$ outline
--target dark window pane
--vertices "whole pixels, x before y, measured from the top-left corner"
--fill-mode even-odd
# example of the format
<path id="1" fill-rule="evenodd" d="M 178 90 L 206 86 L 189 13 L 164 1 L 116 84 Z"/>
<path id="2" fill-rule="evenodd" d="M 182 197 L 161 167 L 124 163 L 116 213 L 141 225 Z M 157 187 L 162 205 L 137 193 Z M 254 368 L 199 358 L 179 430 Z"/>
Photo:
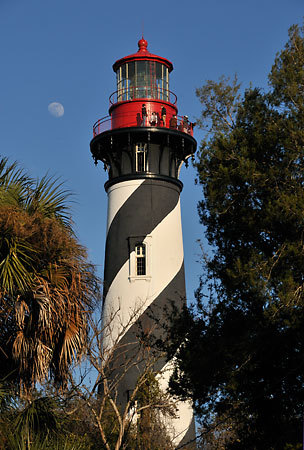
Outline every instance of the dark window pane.
<path id="1" fill-rule="evenodd" d="M 160 63 L 156 63 L 156 77 L 157 79 L 161 79 L 162 77 L 162 64 Z"/>
<path id="2" fill-rule="evenodd" d="M 146 155 L 146 144 L 140 143 L 138 144 L 136 144 L 135 151 L 135 156 L 136 160 L 135 162 L 136 166 L 135 169 L 137 172 L 142 172 L 147 170 Z"/>
<path id="3" fill-rule="evenodd" d="M 137 275 L 145 275 L 146 273 L 146 264 L 145 257 L 138 257 L 137 260 Z"/>
<path id="4" fill-rule="evenodd" d="M 122 79 L 125 79 L 126 77 L 126 65 L 125 63 L 122 67 Z"/>
<path id="5" fill-rule="evenodd" d="M 130 99 L 133 99 L 135 96 L 135 62 L 131 62 L 129 63 L 128 64 L 128 70 L 129 88 L 129 93 Z"/>
<path id="6" fill-rule="evenodd" d="M 143 244 L 136 244 L 135 248 L 136 260 L 136 274 L 137 276 L 146 275 L 146 262 L 145 249 L 145 245 Z"/>

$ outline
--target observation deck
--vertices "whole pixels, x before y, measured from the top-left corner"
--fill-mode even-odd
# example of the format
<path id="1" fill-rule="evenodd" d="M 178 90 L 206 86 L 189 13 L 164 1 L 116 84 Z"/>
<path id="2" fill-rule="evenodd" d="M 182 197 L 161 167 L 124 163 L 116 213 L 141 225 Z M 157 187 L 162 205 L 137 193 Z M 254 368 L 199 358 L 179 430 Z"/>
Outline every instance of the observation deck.
<path id="1" fill-rule="evenodd" d="M 114 115 L 109 115 L 101 118 L 94 123 L 93 128 L 93 138 L 107 131 L 121 128 L 138 127 L 154 127 L 179 131 L 187 134 L 193 137 L 193 130 L 194 124 L 189 121 L 186 116 L 181 116 L 174 114 L 167 115 L 165 125 L 158 112 L 154 109 L 151 113 L 147 111 L 147 115 L 145 120 L 142 119 L 140 112 L 141 106 L 138 109 L 135 104 L 131 111 L 129 106 L 125 111 L 121 110 Z M 147 101 L 144 104 L 149 105 Z M 155 100 L 152 105 L 155 106 Z M 161 102 L 162 105 L 164 102 Z"/>

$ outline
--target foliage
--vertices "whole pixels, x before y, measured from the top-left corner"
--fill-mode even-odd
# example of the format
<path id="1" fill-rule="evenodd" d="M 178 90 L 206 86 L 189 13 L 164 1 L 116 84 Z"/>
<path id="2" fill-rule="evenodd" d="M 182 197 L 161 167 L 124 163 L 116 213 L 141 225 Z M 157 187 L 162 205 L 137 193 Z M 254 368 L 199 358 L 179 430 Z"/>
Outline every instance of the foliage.
<path id="1" fill-rule="evenodd" d="M 208 450 L 224 450 L 232 443 L 238 440 L 235 423 L 233 418 L 222 416 L 224 417 L 217 417 L 215 421 L 208 426 L 198 427 L 197 433 L 199 437 L 198 436 L 197 443 L 197 449 Z"/>
<path id="2" fill-rule="evenodd" d="M 46 176 L 36 181 L 29 177 L 16 163 L 11 164 L 3 157 L 0 161 L 0 344 L 0 364 L 2 377 L 8 376 L 27 389 L 31 388 L 36 382 L 44 380 L 49 374 L 59 383 L 65 383 L 69 366 L 73 359 L 80 356 L 85 344 L 87 331 L 87 316 L 98 295 L 98 285 L 93 266 L 88 263 L 85 249 L 79 244 L 73 232 L 67 201 L 70 195 L 57 180 Z"/>
<path id="3" fill-rule="evenodd" d="M 174 407 L 172 402 L 170 403 L 169 399 L 160 388 L 159 383 L 154 372 L 149 370 L 145 375 L 140 387 L 135 397 L 136 407 L 139 412 L 136 424 L 135 435 L 135 450 L 161 450 L 165 448 L 167 450 L 173 450 L 172 438 L 169 435 L 164 422 L 165 416 L 174 417 Z M 154 404 L 154 408 L 150 406 Z"/>
<path id="4" fill-rule="evenodd" d="M 196 165 L 199 182 L 203 188 L 204 197 L 198 206 L 201 223 L 206 227 L 206 234 L 210 247 L 209 255 L 204 257 L 205 270 L 197 294 L 198 304 L 196 309 L 185 311 L 183 316 L 175 323 L 171 352 L 177 351 L 177 365 L 171 384 L 173 391 L 185 397 L 191 396 L 206 429 L 223 417 L 233 419 L 236 440 L 225 445 L 227 449 L 276 449 L 295 448 L 301 440 L 302 421 L 304 402 L 304 222 L 304 91 L 304 29 L 294 25 L 289 31 L 289 40 L 285 47 L 277 56 L 269 77 L 269 89 L 266 93 L 256 88 L 247 89 L 241 99 L 238 82 L 222 78 L 219 83 L 209 81 L 197 92 L 203 104 L 201 126 L 210 125 L 210 138 L 203 140 Z"/>
<path id="5" fill-rule="evenodd" d="M 2 383 L 0 383 L 1 391 L 6 393 L 10 400 L 5 409 L 1 408 L 0 425 L 0 448 L 7 450 L 57 450 L 82 450 L 91 448 L 89 439 L 85 436 L 79 436 L 68 431 L 69 418 L 67 412 L 66 404 L 55 395 L 33 393 L 31 400 L 23 399 L 18 396 L 16 392 L 10 390 Z"/>
<path id="6" fill-rule="evenodd" d="M 229 79 L 221 75 L 219 82 L 208 80 L 206 84 L 200 88 L 196 89 L 196 94 L 202 105 L 201 119 L 198 120 L 197 124 L 202 128 L 206 127 L 208 129 L 213 132 L 221 131 L 223 133 L 228 132 L 234 126 L 236 113 L 239 106 L 241 96 L 239 92 L 240 84 L 235 76 L 230 85 L 229 83 Z"/>

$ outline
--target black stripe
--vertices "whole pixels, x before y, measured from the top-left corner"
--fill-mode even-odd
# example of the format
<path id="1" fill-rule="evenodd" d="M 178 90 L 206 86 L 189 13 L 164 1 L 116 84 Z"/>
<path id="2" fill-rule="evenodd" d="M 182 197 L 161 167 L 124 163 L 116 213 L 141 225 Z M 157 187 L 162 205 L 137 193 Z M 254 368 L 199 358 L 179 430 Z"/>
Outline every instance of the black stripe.
<path id="1" fill-rule="evenodd" d="M 128 238 L 134 236 L 140 236 L 144 237 L 151 233 L 156 227 L 176 206 L 178 202 L 180 191 L 174 184 L 163 181 L 155 180 L 145 180 L 125 202 L 116 214 L 111 224 L 107 235 L 105 255 L 104 288 L 104 299 L 111 284 L 118 272 L 129 258 Z"/>

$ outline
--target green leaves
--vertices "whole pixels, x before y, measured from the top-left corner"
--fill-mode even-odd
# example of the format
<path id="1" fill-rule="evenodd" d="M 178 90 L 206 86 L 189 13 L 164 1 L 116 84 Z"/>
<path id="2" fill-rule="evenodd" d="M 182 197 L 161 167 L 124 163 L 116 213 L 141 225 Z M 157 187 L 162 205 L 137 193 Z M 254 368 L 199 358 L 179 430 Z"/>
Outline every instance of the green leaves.
<path id="1" fill-rule="evenodd" d="M 240 102 L 240 92 L 239 94 L 240 85 L 235 74 L 235 76 L 230 85 L 230 78 L 220 77 L 219 82 L 208 80 L 204 86 L 196 89 L 196 94 L 199 98 L 202 105 L 202 117 L 198 123 L 201 127 L 205 127 L 209 128 L 211 132 L 222 132 L 224 133 L 230 130 L 234 127 L 235 115 Z"/>
<path id="2" fill-rule="evenodd" d="M 14 295 L 16 292 L 23 293 L 27 290 L 33 281 L 33 266 L 32 268 L 33 260 L 32 256 L 35 252 L 35 249 L 25 241 L 23 241 L 12 236 L 8 236 L 2 235 L 0 251 L 2 258 L 0 265 L 0 279 L 2 295 Z"/>
<path id="3" fill-rule="evenodd" d="M 91 448 L 90 441 L 85 434 L 77 433 L 70 433 L 68 429 L 70 424 L 69 411 L 65 403 L 56 396 L 47 393 L 42 396 L 37 394 L 30 400 L 25 401 L 19 398 L 13 391 L 9 391 L 1 381 L 0 386 L 0 395 L 3 393 L 10 401 L 6 402 L 6 407 L 1 409 L 0 426 L 0 447 L 9 450 L 60 450 L 64 449 L 79 450 Z M 78 423 L 75 428 L 79 425 L 79 418 Z"/>
<path id="4" fill-rule="evenodd" d="M 284 50 L 278 53 L 276 57 L 275 62 L 269 75 L 269 82 L 272 89 L 273 99 L 275 105 L 284 107 L 293 112 L 298 112 L 303 113 L 304 103 L 304 26 L 300 27 L 299 25 L 293 25 L 289 30 L 289 39 L 285 46 Z"/>
<path id="5" fill-rule="evenodd" d="M 29 214 L 32 215 L 36 213 L 40 213 L 45 217 L 55 217 L 59 220 L 66 226 L 71 226 L 71 218 L 69 213 L 69 209 L 67 205 L 67 201 L 71 194 L 68 190 L 62 190 L 63 182 L 58 183 L 58 179 L 54 179 L 48 176 L 44 176 L 41 180 L 38 180 L 32 188 L 26 200 L 26 208 Z"/>

